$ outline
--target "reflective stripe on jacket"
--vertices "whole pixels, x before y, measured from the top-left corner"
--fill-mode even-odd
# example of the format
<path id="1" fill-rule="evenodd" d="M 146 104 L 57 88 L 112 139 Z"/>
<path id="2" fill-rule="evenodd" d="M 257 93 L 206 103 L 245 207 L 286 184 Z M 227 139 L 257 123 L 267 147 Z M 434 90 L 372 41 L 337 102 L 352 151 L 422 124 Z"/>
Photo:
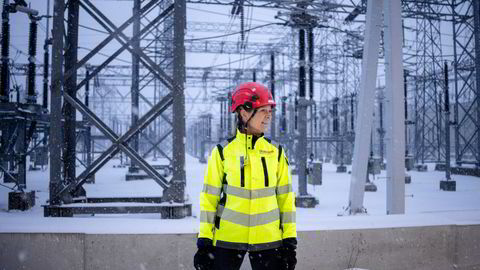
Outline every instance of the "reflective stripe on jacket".
<path id="1" fill-rule="evenodd" d="M 207 238 L 213 240 L 214 245 L 226 248 L 242 250 L 262 250 L 280 247 L 282 243 L 282 239 L 296 237 L 295 208 L 295 196 L 292 190 L 291 177 L 288 167 L 288 161 L 282 148 L 276 146 L 263 137 L 258 138 L 252 145 L 252 136 L 243 134 L 238 131 L 236 137 L 224 147 L 218 146 L 214 148 L 209 159 L 207 169 L 205 173 L 203 189 L 200 198 L 200 227 L 199 238 Z"/>

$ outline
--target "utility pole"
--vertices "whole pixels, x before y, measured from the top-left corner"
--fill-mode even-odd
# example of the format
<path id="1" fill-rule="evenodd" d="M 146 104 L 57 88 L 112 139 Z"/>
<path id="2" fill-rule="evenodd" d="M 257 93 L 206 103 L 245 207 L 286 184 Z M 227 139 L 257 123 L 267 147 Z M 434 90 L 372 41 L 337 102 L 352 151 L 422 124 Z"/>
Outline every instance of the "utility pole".
<path id="1" fill-rule="evenodd" d="M 451 163 L 450 156 L 451 152 L 450 151 L 450 113 L 449 94 L 448 71 L 448 65 L 446 61 L 444 64 L 444 80 L 445 84 L 444 103 L 445 132 L 445 175 L 446 179 L 441 181 L 440 182 L 440 189 L 446 191 L 456 191 L 456 181 L 451 180 L 451 168 L 450 161 Z"/>
<path id="2" fill-rule="evenodd" d="M 184 197 L 186 183 L 185 160 L 185 102 L 184 93 L 185 71 L 185 56 L 184 37 L 186 22 L 186 0 L 174 0 L 174 37 L 173 76 L 173 143 L 173 174 L 168 191 L 163 193 L 166 201 L 173 201 L 181 203 L 185 203 L 185 195 Z"/>
<path id="3" fill-rule="evenodd" d="M 132 45 L 134 52 L 132 52 L 132 75 L 131 98 L 131 127 L 136 126 L 138 121 L 140 112 L 139 109 L 139 80 L 140 58 L 137 52 L 140 50 L 140 38 L 138 35 L 140 32 L 141 23 L 140 21 L 141 17 L 140 16 L 141 0 L 134 0 L 133 5 L 133 14 L 134 18 L 133 23 L 133 35 L 135 38 Z M 139 135 L 134 135 L 131 141 L 132 149 L 138 153 L 139 149 Z M 131 158 L 131 163 L 128 172 L 130 173 L 134 173 L 138 172 L 139 168 Z"/>
<path id="4" fill-rule="evenodd" d="M 373 115 L 375 90 L 377 74 L 378 55 L 380 43 L 380 34 L 382 25 L 381 18 L 383 8 L 385 23 L 385 51 L 386 73 L 386 101 L 388 105 L 386 110 L 387 154 L 387 214 L 403 214 L 405 210 L 405 166 L 404 162 L 405 148 L 404 131 L 405 125 L 403 101 L 403 82 L 402 53 L 401 4 L 401 0 L 368 0 L 367 7 L 365 38 L 359 96 L 358 116 L 355 133 L 355 141 L 348 210 L 350 214 L 365 212 L 363 205 L 365 181 L 370 143 Z"/>
<path id="5" fill-rule="evenodd" d="M 67 49 L 65 53 L 65 70 L 74 70 L 71 76 L 69 76 L 65 82 L 65 90 L 71 97 L 76 97 L 77 77 L 77 70 L 76 66 L 77 62 L 79 15 L 79 0 L 73 0 L 69 2 L 68 9 L 68 21 L 66 45 Z M 64 157 L 64 177 L 65 181 L 70 182 L 74 181 L 76 177 L 76 108 L 70 103 L 66 102 L 64 105 L 64 114 L 65 118 L 64 125 L 64 138 L 65 142 Z"/>
<path id="6" fill-rule="evenodd" d="M 271 65 L 270 70 L 270 90 L 272 94 L 273 100 L 275 100 L 275 54 L 272 50 L 270 60 Z M 271 123 L 271 132 L 270 132 L 272 139 L 276 139 L 276 108 L 273 108 Z"/>
<path id="7" fill-rule="evenodd" d="M 296 101 L 296 109 L 297 111 L 296 120 L 298 131 L 295 136 L 297 142 L 296 149 L 296 168 L 298 175 L 298 195 L 296 198 L 296 206 L 298 207 L 313 208 L 318 202 L 316 198 L 307 192 L 307 108 L 312 105 L 313 101 L 312 99 L 308 100 L 306 98 L 306 85 L 307 87 L 306 68 L 307 64 L 305 55 L 306 49 L 305 38 L 306 40 L 306 29 L 311 29 L 315 26 L 317 18 L 307 13 L 307 5 L 303 4 L 299 4 L 301 11 L 291 13 L 291 20 L 293 27 L 297 27 L 299 30 L 299 79 L 298 99 Z M 309 39 L 313 42 L 313 32 Z M 313 91 L 311 90 L 310 96 L 313 97 Z M 313 59 L 313 55 L 309 56 L 311 61 Z M 313 43 L 310 49 L 313 50 Z"/>
<path id="8" fill-rule="evenodd" d="M 54 5 L 54 13 L 52 33 L 53 33 L 52 50 L 52 79 L 50 103 L 50 129 L 49 138 L 50 160 L 50 181 L 49 185 L 50 195 L 50 204 L 60 203 L 53 200 L 56 193 L 61 186 L 62 180 L 62 155 L 63 139 L 60 130 L 62 130 L 62 96 L 63 74 L 63 44 L 64 22 L 64 16 L 65 4 L 64 0 L 55 0 Z"/>

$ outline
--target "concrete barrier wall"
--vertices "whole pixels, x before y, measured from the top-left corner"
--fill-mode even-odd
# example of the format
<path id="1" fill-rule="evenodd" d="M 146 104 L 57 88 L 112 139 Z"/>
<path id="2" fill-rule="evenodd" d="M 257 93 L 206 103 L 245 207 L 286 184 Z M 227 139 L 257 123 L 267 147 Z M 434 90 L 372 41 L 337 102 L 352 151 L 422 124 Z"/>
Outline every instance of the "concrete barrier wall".
<path id="1" fill-rule="evenodd" d="M 321 231 L 299 232 L 298 262 L 297 269 L 301 270 L 362 268 L 374 270 L 386 269 L 390 270 L 423 269 L 480 269 L 480 225 L 467 225 L 463 226 L 447 225 L 441 226 Z M 192 234 L 181 234 L 177 235 L 157 234 L 153 235 L 141 234 L 130 235 L 126 234 L 73 234 L 31 233 L 1 233 L 0 238 L 0 270 L 30 269 L 39 270 L 68 269 L 95 270 L 99 269 L 132 270 L 162 269 L 169 270 L 192 269 L 193 255 L 196 250 L 195 244 L 196 236 Z M 242 270 L 251 269 L 246 258 Z"/>

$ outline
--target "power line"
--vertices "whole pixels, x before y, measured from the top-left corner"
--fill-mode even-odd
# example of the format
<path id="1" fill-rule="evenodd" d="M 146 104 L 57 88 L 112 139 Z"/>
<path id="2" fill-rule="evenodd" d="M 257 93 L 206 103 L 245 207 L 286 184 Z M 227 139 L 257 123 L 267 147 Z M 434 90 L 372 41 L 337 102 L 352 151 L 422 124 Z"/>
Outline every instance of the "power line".
<path id="1" fill-rule="evenodd" d="M 185 39 L 185 41 L 195 41 L 202 40 L 219 38 L 234 35 L 239 34 L 242 32 L 240 31 L 238 32 L 236 32 L 222 35 L 200 38 L 189 39 Z M 258 26 L 257 26 L 243 31 L 246 32 L 251 31 L 256 29 L 272 25 L 284 25 L 281 23 L 270 23 Z"/>
<path id="2" fill-rule="evenodd" d="M 218 15 L 231 17 L 231 15 L 226 14 L 218 12 L 216 12 L 208 10 L 199 9 L 197 8 L 187 7 L 187 9 L 199 11 L 207 13 L 214 14 Z M 252 19 L 253 21 L 267 23 L 271 23 L 271 21 L 268 21 L 256 19 Z"/>

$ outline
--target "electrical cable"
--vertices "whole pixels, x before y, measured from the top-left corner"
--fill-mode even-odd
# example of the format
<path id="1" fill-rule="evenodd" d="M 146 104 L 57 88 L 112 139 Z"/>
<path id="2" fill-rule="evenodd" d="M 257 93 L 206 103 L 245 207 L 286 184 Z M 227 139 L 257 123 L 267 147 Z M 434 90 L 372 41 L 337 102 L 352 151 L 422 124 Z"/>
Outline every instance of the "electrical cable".
<path id="1" fill-rule="evenodd" d="M 224 37 L 235 35 L 241 33 L 241 31 L 237 32 L 222 35 L 216 36 L 207 37 L 201 38 L 185 39 L 185 41 L 193 41 L 202 40 L 219 38 Z M 283 25 L 283 23 L 270 23 L 266 24 L 258 26 L 248 29 L 244 30 L 244 32 L 252 31 L 253 30 L 264 27 L 272 25 Z"/>
<path id="2" fill-rule="evenodd" d="M 187 9 L 199 11 L 212 14 L 224 16 L 229 16 L 229 17 L 232 15 L 228 15 L 223 13 L 210 11 L 208 10 L 199 9 L 197 8 L 187 7 Z M 270 21 L 261 20 L 257 19 L 252 19 L 257 22 L 270 23 Z"/>
<path id="3" fill-rule="evenodd" d="M 228 25 L 226 31 L 227 33 L 230 32 L 233 25 L 233 22 L 235 18 L 234 16 L 230 16 L 230 21 L 229 19 Z M 214 58 L 212 60 L 211 65 L 214 65 L 218 59 L 219 55 L 220 54 L 215 54 Z M 222 40 L 223 43 L 226 39 L 225 36 Z"/>
<path id="4" fill-rule="evenodd" d="M 244 60 L 249 59 L 256 57 L 258 57 L 258 55 L 252 55 L 250 56 L 249 56 L 243 59 L 239 59 L 237 60 L 231 61 L 224 63 L 216 65 L 204 67 L 200 67 L 202 68 L 206 68 L 205 69 L 218 67 L 227 65 L 239 62 Z"/>

